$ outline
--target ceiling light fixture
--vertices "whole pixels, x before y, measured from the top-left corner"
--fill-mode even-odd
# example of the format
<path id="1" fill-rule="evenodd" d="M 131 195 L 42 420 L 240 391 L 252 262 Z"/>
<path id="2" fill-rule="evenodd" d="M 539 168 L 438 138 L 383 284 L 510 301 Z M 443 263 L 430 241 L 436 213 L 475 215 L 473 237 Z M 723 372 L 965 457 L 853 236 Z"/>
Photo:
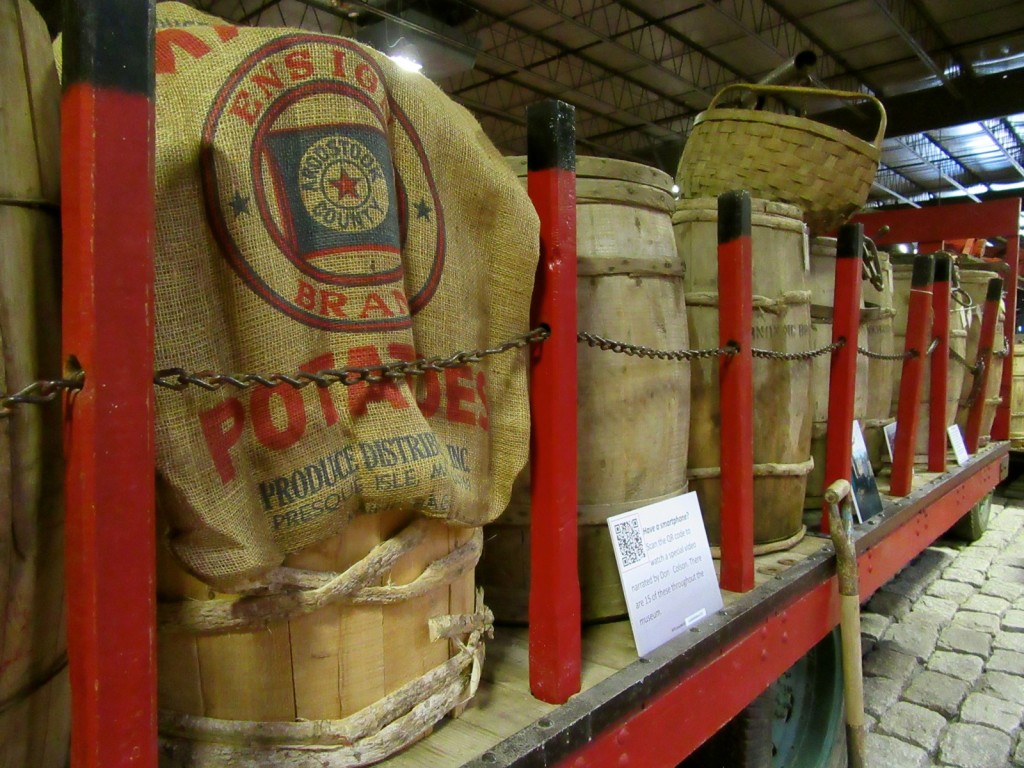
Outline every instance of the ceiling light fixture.
<path id="1" fill-rule="evenodd" d="M 418 72 L 423 69 L 423 66 L 419 52 L 415 45 L 409 43 L 394 47 L 388 54 L 389 58 L 396 62 L 399 67 L 407 71 L 414 72 Z"/>
<path id="2" fill-rule="evenodd" d="M 1019 182 L 1001 183 L 993 183 L 990 185 L 992 191 L 999 192 L 1010 191 L 1024 188 L 1024 181 L 1017 181 Z"/>

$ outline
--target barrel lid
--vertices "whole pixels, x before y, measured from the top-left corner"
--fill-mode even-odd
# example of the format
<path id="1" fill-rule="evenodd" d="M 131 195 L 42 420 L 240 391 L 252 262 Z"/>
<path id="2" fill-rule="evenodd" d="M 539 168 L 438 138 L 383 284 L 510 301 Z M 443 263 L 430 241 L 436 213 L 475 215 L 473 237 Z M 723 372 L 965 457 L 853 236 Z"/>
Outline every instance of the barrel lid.
<path id="1" fill-rule="evenodd" d="M 810 254 L 813 257 L 830 258 L 836 258 L 837 248 L 837 238 L 823 237 L 815 237 L 810 239 Z"/>
<path id="2" fill-rule="evenodd" d="M 667 213 L 671 212 L 675 205 L 675 200 L 669 192 L 645 185 L 614 179 L 578 178 L 576 185 L 577 204 L 596 203 L 621 203 L 646 207 Z"/>
<path id="3" fill-rule="evenodd" d="M 959 279 L 961 284 L 968 283 L 976 283 L 980 285 L 987 286 L 989 280 L 994 277 L 999 277 L 1003 276 L 997 270 L 979 269 L 959 269 L 958 273 Z"/>
<path id="4" fill-rule="evenodd" d="M 752 215 L 773 215 L 803 220 L 803 212 L 798 206 L 760 198 L 751 198 L 751 209 Z M 717 217 L 718 198 L 712 197 L 680 199 L 676 205 L 676 212 L 706 210 L 713 210 Z"/>
<path id="5" fill-rule="evenodd" d="M 656 168 L 638 163 L 610 158 L 580 155 L 576 159 L 576 178 L 616 180 L 645 185 L 670 193 L 674 182 L 670 175 Z M 527 172 L 527 157 L 519 155 L 504 158 L 517 176 L 525 176 Z"/>

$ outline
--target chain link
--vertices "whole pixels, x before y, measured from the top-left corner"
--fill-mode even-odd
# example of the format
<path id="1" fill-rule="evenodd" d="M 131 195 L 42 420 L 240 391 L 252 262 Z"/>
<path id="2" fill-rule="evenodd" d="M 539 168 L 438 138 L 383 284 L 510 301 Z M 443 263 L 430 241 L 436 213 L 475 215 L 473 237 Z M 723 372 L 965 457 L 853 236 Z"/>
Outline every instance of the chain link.
<path id="1" fill-rule="evenodd" d="M 35 381 L 18 391 L 10 394 L 0 394 L 0 419 L 9 418 L 13 413 L 13 406 L 28 404 L 44 404 L 55 400 L 61 391 L 74 391 L 82 389 L 84 385 L 85 375 L 83 371 L 77 371 L 68 378 L 63 379 Z"/>
<path id="2" fill-rule="evenodd" d="M 811 350 L 798 352 L 780 352 L 756 348 L 751 349 L 752 357 L 763 359 L 770 359 L 786 361 L 794 361 L 807 360 L 830 353 L 846 345 L 845 338 L 840 340 L 819 348 Z"/>
<path id="3" fill-rule="evenodd" d="M 983 362 L 980 358 L 973 366 L 961 355 L 953 349 L 951 347 L 949 351 L 950 358 L 961 365 L 968 372 L 975 376 L 979 374 L 983 366 Z"/>
<path id="4" fill-rule="evenodd" d="M 680 361 L 734 355 L 738 353 L 739 347 L 733 343 L 723 347 L 694 350 L 660 350 L 607 339 L 589 332 L 580 332 L 577 337 L 578 341 L 599 349 L 638 357 Z M 845 341 L 841 340 L 817 349 L 797 352 L 781 352 L 756 348 L 752 348 L 751 353 L 755 358 L 789 361 L 805 360 L 830 353 L 844 346 Z"/>
<path id="5" fill-rule="evenodd" d="M 965 404 L 967 408 L 971 407 L 981 393 L 982 374 L 985 368 L 984 359 L 979 358 L 975 366 L 971 370 L 973 377 L 972 386 Z"/>
<path id="6" fill-rule="evenodd" d="M 902 353 L 886 354 L 871 351 L 863 347 L 858 346 L 858 353 L 868 358 L 880 360 L 897 361 L 908 360 L 919 356 L 919 351 L 915 349 L 911 349 Z M 932 340 L 924 355 L 926 357 L 930 356 L 938 346 L 939 341 L 937 338 Z M 960 361 L 966 363 L 954 350 L 950 349 L 950 355 L 955 359 L 959 358 Z"/>
<path id="7" fill-rule="evenodd" d="M 587 344 L 602 351 L 608 351 L 638 357 L 654 359 L 679 361 L 733 355 L 738 352 L 738 346 L 730 345 L 715 349 L 685 350 L 660 350 L 644 346 L 611 340 L 586 331 L 577 333 L 578 342 Z"/>
<path id="8" fill-rule="evenodd" d="M 869 358 L 879 360 L 898 361 L 910 359 L 917 356 L 917 351 L 913 349 L 902 353 L 894 354 L 887 354 L 875 352 L 862 347 L 858 346 L 858 352 L 862 355 Z"/>
<path id="9" fill-rule="evenodd" d="M 156 386 L 181 392 L 192 385 L 211 392 L 227 386 L 242 390 L 257 386 L 270 388 L 283 384 L 300 389 L 312 384 L 322 388 L 338 384 L 350 386 L 360 383 L 379 383 L 411 376 L 423 376 L 429 371 L 441 372 L 445 369 L 462 367 L 470 363 L 476 363 L 487 357 L 500 354 L 545 340 L 551 335 L 547 326 L 540 326 L 527 333 L 494 347 L 456 353 L 448 357 L 421 358 L 413 361 L 396 361 L 372 366 L 322 370 L 315 372 L 301 372 L 291 375 L 276 373 L 265 375 L 252 373 L 222 374 L 205 371 L 191 373 L 181 368 L 169 368 L 158 371 L 153 379 Z"/>

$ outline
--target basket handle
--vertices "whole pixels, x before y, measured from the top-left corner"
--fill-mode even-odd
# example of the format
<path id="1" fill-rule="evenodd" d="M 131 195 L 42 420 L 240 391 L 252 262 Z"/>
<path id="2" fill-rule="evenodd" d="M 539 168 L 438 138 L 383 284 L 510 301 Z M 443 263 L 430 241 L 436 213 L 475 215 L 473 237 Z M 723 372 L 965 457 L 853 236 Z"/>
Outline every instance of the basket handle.
<path id="1" fill-rule="evenodd" d="M 854 92 L 796 86 L 767 85 L 750 83 L 733 83 L 722 88 L 714 97 L 709 105 L 708 110 L 715 108 L 724 95 L 731 90 L 744 90 L 756 93 L 762 93 L 766 94 L 823 97 L 832 97 L 846 100 L 869 101 L 876 107 L 879 113 L 879 126 L 873 144 L 877 148 L 884 137 L 887 121 L 885 109 L 881 102 L 873 95 L 861 92 Z"/>

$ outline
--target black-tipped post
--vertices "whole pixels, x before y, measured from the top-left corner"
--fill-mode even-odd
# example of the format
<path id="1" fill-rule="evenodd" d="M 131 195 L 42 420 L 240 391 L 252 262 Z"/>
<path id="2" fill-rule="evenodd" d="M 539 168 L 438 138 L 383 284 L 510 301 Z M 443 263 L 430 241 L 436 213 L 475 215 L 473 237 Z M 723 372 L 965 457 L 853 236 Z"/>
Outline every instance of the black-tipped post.
<path id="1" fill-rule="evenodd" d="M 532 171 L 555 169 L 575 171 L 576 166 L 575 149 L 576 131 L 574 106 L 558 100 L 547 100 L 527 107 L 528 141 L 528 169 Z"/>
<path id="2" fill-rule="evenodd" d="M 1000 277 L 992 277 L 988 283 L 986 297 L 986 301 L 993 301 L 997 302 L 1002 298 L 1003 284 L 1003 279 Z"/>
<path id="3" fill-rule="evenodd" d="M 922 255 L 917 255 L 914 260 L 912 276 L 912 287 L 923 287 L 931 285 L 934 281 L 935 277 L 936 260 L 933 254 L 924 254 Z"/>
<path id="4" fill-rule="evenodd" d="M 860 258 L 863 248 L 864 237 L 863 236 L 863 224 L 860 223 L 844 224 L 839 230 L 837 242 L 837 258 Z"/>
<path id="5" fill-rule="evenodd" d="M 952 275 L 952 262 L 951 257 L 947 254 L 942 253 L 934 255 L 935 263 L 933 283 L 948 283 Z"/>
<path id="6" fill-rule="evenodd" d="M 745 236 L 749 237 L 751 233 L 751 198 L 749 193 L 745 191 L 730 191 L 719 196 L 718 241 L 721 245 Z"/>

